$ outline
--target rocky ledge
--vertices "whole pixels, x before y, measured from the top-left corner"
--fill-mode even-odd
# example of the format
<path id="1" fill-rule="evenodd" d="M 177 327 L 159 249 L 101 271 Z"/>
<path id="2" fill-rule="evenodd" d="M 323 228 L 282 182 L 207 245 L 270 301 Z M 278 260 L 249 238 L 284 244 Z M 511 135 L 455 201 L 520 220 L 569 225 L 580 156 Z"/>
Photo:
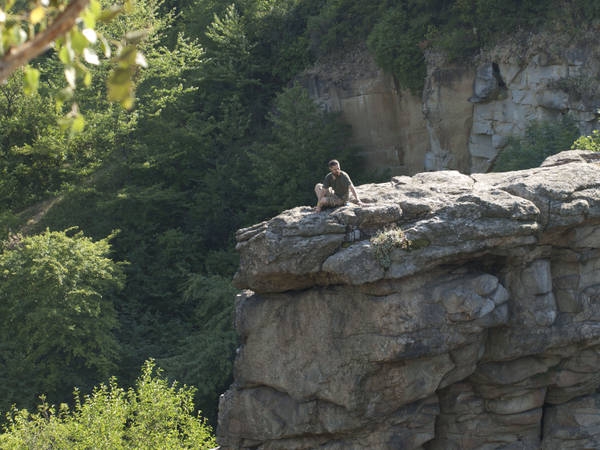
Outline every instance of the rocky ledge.
<path id="1" fill-rule="evenodd" d="M 509 173 L 466 175 L 451 171 L 423 173 L 410 177 L 395 177 L 389 183 L 358 186 L 364 206 L 351 205 L 318 213 L 305 206 L 289 210 L 270 220 L 237 232 L 241 264 L 234 283 L 243 291 L 237 298 L 235 324 L 240 337 L 233 384 L 221 399 L 217 434 L 221 449 L 349 450 L 378 449 L 565 449 L 600 448 L 600 254 L 600 154 L 570 150 L 550 158 L 539 168 Z"/>

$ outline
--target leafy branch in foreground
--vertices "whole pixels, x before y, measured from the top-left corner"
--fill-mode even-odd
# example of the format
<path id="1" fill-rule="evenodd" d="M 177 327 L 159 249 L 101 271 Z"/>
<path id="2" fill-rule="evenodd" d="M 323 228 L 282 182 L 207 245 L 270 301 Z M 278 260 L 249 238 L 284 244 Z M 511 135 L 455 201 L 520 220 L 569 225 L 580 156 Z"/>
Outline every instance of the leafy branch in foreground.
<path id="1" fill-rule="evenodd" d="M 64 67 L 64 74 L 66 85 L 57 96 L 57 106 L 60 107 L 66 101 L 70 101 L 78 84 L 90 87 L 92 76 L 87 65 L 100 65 L 99 51 L 106 58 L 111 58 L 114 67 L 107 79 L 109 100 L 120 103 L 124 108 L 129 109 L 133 106 L 134 92 L 132 79 L 138 67 L 147 65 L 143 56 L 136 47 L 143 35 L 134 31 L 126 34 L 121 41 L 110 41 L 96 30 L 97 23 L 111 21 L 118 13 L 131 10 L 132 4 L 129 0 L 122 6 L 112 6 L 104 9 L 98 0 L 49 0 L 20 2 L 8 0 L 0 10 L 0 81 L 4 81 L 20 68 L 24 66 L 25 92 L 32 93 L 37 90 L 40 78 L 39 70 L 26 64 L 53 48 Z M 81 130 L 84 123 L 75 102 L 66 118 L 73 131 Z"/>

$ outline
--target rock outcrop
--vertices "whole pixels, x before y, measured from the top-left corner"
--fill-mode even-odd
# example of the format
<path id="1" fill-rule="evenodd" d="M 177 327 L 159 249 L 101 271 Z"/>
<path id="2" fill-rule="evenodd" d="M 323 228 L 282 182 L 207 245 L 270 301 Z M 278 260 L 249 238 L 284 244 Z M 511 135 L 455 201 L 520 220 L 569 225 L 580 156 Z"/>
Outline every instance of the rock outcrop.
<path id="1" fill-rule="evenodd" d="M 355 143 L 363 148 L 366 161 L 370 169 L 391 169 L 393 175 L 411 175 L 419 172 L 451 169 L 466 173 L 487 172 L 510 137 L 523 135 L 529 123 L 536 121 L 556 121 L 565 115 L 573 117 L 582 134 L 588 134 L 599 125 L 600 92 L 597 81 L 600 70 L 600 42 L 597 31 L 577 35 L 556 33 L 520 34 L 484 51 L 468 65 L 450 64 L 442 54 L 427 52 L 427 73 L 421 98 L 397 87 L 392 76 L 379 69 L 365 48 L 358 48 L 341 56 L 333 56 L 319 63 L 300 78 L 313 98 L 328 110 L 340 112 L 345 121 L 352 125 Z"/>
<path id="2" fill-rule="evenodd" d="M 317 213 L 304 206 L 237 233 L 241 264 L 234 283 L 244 290 L 237 298 L 235 324 L 241 340 L 235 363 L 234 383 L 221 399 L 217 434 L 221 449 L 289 450 L 312 449 L 342 450 L 431 449 L 559 449 L 600 448 L 600 268 L 600 154 L 570 150 L 550 158 L 539 168 L 516 172 L 465 176 L 453 170 L 395 177 L 388 183 L 357 186 L 363 206 L 350 205 Z"/>

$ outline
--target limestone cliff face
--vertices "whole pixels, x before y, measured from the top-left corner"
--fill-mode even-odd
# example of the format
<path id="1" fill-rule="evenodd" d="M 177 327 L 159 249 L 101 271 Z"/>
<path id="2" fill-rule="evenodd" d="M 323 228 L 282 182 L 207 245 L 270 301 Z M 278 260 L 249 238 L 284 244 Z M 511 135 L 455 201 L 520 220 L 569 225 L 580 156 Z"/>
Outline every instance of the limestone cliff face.
<path id="1" fill-rule="evenodd" d="M 512 173 L 463 175 L 454 170 L 395 177 L 388 183 L 358 186 L 364 206 L 351 205 L 315 214 L 309 207 L 298 207 L 237 234 L 241 263 L 234 283 L 245 291 L 237 297 L 235 324 L 242 341 L 236 359 L 233 386 L 222 396 L 219 414 L 218 439 L 222 449 L 289 450 L 312 449 L 533 449 L 600 448 L 600 271 L 600 154 L 572 151 L 551 157 L 540 168 Z M 371 238 L 394 227 L 403 231 L 405 240 L 396 232 L 396 246 L 376 245 Z"/>
<path id="2" fill-rule="evenodd" d="M 394 174 L 414 173 L 423 171 L 423 156 L 428 149 L 427 126 L 423 119 L 422 105 L 420 99 L 405 91 L 400 91 L 394 82 L 393 77 L 379 69 L 365 48 L 357 48 L 351 53 L 327 59 L 305 73 L 300 80 L 311 94 L 326 110 L 341 112 L 344 120 L 352 126 L 354 143 L 360 146 L 366 151 L 365 158 L 370 169 L 391 169 Z"/>
<path id="3" fill-rule="evenodd" d="M 600 67 L 600 42 L 597 34 L 573 36 L 555 34 L 518 35 L 482 53 L 470 64 L 458 65 L 448 64 L 442 56 L 432 52 L 427 55 L 428 71 L 422 99 L 397 88 L 391 76 L 378 69 L 367 50 L 359 48 L 334 60 L 323 61 L 305 74 L 301 79 L 316 100 L 332 111 L 340 111 L 345 120 L 353 126 L 355 142 L 363 147 L 369 168 L 391 168 L 394 174 L 413 174 L 424 171 L 454 169 L 463 173 L 486 172 L 509 137 L 522 135 L 528 123 L 534 120 L 556 120 L 566 113 L 574 117 L 583 135 L 598 127 L 599 90 L 596 86 Z"/>

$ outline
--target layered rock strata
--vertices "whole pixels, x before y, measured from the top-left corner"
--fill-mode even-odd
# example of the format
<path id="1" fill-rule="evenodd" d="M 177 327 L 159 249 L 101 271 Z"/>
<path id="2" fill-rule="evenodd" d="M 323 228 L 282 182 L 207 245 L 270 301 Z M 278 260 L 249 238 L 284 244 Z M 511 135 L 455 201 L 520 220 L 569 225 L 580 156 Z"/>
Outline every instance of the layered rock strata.
<path id="1" fill-rule="evenodd" d="M 235 324 L 241 342 L 236 359 L 233 385 L 220 399 L 218 438 L 221 449 L 291 450 L 310 449 L 533 449 L 600 448 L 600 296 L 600 154 L 572 151 L 555 155 L 537 169 L 499 174 L 462 175 L 454 170 L 395 177 L 388 183 L 358 186 L 364 206 L 351 205 L 315 214 L 310 207 L 298 207 L 237 234 L 241 263 L 234 283 L 244 291 L 237 298 Z"/>

